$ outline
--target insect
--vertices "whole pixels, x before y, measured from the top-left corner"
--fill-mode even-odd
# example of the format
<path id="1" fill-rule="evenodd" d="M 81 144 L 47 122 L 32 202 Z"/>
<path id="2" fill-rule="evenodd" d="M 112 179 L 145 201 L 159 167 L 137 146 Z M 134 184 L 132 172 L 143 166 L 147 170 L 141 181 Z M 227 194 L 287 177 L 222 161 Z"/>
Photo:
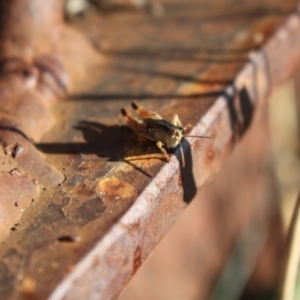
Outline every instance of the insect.
<path id="1" fill-rule="evenodd" d="M 135 102 L 132 102 L 132 107 L 140 118 L 136 118 L 131 115 L 122 107 L 121 112 L 130 127 L 135 131 L 138 136 L 140 143 L 142 144 L 144 139 L 156 142 L 156 146 L 160 149 L 165 159 L 169 162 L 170 158 L 165 148 L 170 149 L 174 149 L 180 145 L 183 165 L 184 165 L 184 158 L 182 149 L 181 145 L 181 141 L 184 137 L 188 137 L 211 138 L 208 136 L 189 136 L 185 135 L 185 131 L 191 127 L 191 125 L 183 126 L 177 114 L 174 114 L 170 121 L 163 118 L 158 114 L 152 111 L 146 109 L 139 105 Z"/>

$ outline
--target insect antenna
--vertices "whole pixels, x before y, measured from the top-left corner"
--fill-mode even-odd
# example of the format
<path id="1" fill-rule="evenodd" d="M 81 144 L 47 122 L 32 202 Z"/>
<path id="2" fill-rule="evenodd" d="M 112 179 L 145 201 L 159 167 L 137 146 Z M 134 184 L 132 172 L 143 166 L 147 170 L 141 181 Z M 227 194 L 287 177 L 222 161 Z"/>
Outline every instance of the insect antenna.
<path id="1" fill-rule="evenodd" d="M 200 138 L 204 138 L 211 139 L 211 136 L 205 136 L 191 135 L 187 135 L 183 137 L 189 137 Z"/>

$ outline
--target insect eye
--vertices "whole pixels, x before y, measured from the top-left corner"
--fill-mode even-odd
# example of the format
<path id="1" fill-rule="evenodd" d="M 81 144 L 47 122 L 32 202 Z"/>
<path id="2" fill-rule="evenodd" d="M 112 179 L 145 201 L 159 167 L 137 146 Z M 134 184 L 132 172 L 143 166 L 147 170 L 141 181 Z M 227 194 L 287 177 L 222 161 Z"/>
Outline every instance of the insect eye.
<path id="1" fill-rule="evenodd" d="M 171 127 L 170 132 L 172 136 L 177 135 L 177 132 L 175 128 L 172 128 Z"/>
<path id="2" fill-rule="evenodd" d="M 154 130 L 153 129 L 153 128 L 148 125 L 147 128 L 147 129 L 149 133 Z"/>

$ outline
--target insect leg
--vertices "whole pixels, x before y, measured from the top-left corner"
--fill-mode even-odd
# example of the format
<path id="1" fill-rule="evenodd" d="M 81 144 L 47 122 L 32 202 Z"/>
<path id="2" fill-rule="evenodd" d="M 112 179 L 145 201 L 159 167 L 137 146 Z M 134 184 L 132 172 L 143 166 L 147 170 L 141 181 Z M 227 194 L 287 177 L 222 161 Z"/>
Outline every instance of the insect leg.
<path id="1" fill-rule="evenodd" d="M 184 126 L 182 126 L 182 124 L 177 114 L 174 114 L 171 120 L 171 123 L 176 126 L 182 127 L 184 130 L 185 131 L 191 128 L 193 126 L 190 124 L 188 124 Z"/>
<path id="2" fill-rule="evenodd" d="M 174 114 L 173 117 L 172 117 L 170 122 L 174 125 L 177 126 L 182 127 L 182 124 L 177 114 Z"/>
<path id="3" fill-rule="evenodd" d="M 153 140 L 153 139 L 149 134 L 142 120 L 137 119 L 132 116 L 123 108 L 122 107 L 121 112 L 122 114 L 125 119 L 130 127 L 135 131 L 138 136 L 140 144 L 142 145 L 143 143 L 143 138 Z"/>
<path id="4" fill-rule="evenodd" d="M 139 126 L 141 126 L 141 121 L 133 117 L 123 108 L 122 107 L 121 112 L 122 114 L 125 119 L 130 127 L 135 130 L 138 129 Z"/>
<path id="5" fill-rule="evenodd" d="M 171 120 L 171 123 L 176 126 L 182 127 L 184 130 L 185 131 L 191 128 L 193 126 L 190 124 L 188 124 L 184 126 L 182 126 L 182 124 L 177 114 L 174 114 Z"/>
<path id="6" fill-rule="evenodd" d="M 169 163 L 170 159 L 170 158 L 166 151 L 163 147 L 163 143 L 159 141 L 156 143 L 156 144 L 159 149 L 160 149 L 163 154 L 165 158 Z"/>
<path id="7" fill-rule="evenodd" d="M 132 107 L 138 115 L 139 115 L 144 118 L 145 118 L 162 119 L 162 117 L 158 114 L 152 111 L 146 109 L 139 105 L 135 102 L 132 102 Z"/>

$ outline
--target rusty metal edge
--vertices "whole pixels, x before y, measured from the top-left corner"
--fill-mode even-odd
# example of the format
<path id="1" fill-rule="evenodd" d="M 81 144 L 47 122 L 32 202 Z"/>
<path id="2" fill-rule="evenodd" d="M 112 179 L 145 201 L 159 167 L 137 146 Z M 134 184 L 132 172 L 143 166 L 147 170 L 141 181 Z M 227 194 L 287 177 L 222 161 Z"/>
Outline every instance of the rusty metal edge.
<path id="1" fill-rule="evenodd" d="M 65 299 L 80 299 L 83 294 L 85 299 L 115 299 L 135 273 L 134 266 L 139 266 L 149 257 L 155 246 L 175 221 L 176 217 L 164 220 L 164 230 L 157 232 L 156 236 L 147 236 L 147 245 L 145 245 L 145 235 L 149 234 L 149 224 L 153 223 L 154 215 L 167 193 L 161 192 L 164 185 L 164 190 L 173 191 L 182 197 L 182 188 L 173 179 L 179 171 L 179 163 L 173 155 L 171 162 L 166 164 L 138 198 L 131 208 L 124 215 L 95 246 L 74 268 L 56 288 L 48 299 L 52 300 Z M 298 6 L 298 11 L 290 15 L 285 22 L 272 36 L 259 51 L 252 53 L 249 61 L 237 76 L 235 82 L 225 90 L 225 95 L 219 96 L 211 108 L 195 126 L 192 130 L 192 134 L 202 135 L 216 127 L 216 123 L 223 121 L 223 132 L 216 132 L 213 144 L 223 151 L 214 166 L 197 180 L 197 187 L 202 186 L 219 168 L 230 152 L 227 145 L 233 146 L 233 133 L 230 123 L 227 103 L 228 95 L 233 97 L 240 90 L 246 86 L 252 102 L 258 111 L 261 104 L 274 87 L 282 82 L 294 72 L 300 60 L 300 19 Z M 201 166 L 204 158 L 202 152 L 198 154 L 195 150 L 196 141 L 191 139 L 190 141 L 194 161 Z M 186 206 L 174 201 L 174 207 L 170 207 L 170 214 L 177 216 Z M 288 57 L 281 57 L 278 61 L 272 52 L 280 47 L 280 53 L 288 53 Z M 280 74 L 272 72 L 280 67 Z"/>

